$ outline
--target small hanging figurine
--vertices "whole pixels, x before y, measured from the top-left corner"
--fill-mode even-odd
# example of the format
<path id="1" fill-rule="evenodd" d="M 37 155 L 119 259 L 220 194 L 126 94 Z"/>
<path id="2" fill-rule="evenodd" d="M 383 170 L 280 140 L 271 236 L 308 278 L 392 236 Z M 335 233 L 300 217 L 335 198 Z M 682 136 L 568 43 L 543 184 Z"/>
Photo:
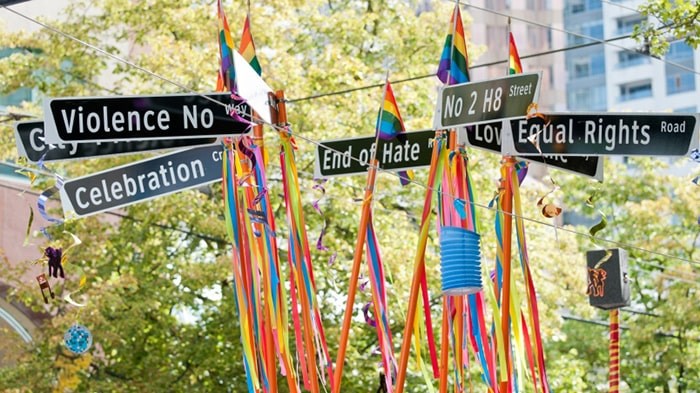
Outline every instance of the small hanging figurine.
<path id="1" fill-rule="evenodd" d="M 44 291 L 44 289 L 48 289 L 49 292 L 52 299 L 56 297 L 55 296 L 50 286 L 45 274 L 44 275 L 43 273 L 36 277 L 36 278 L 40 286 L 43 298 L 45 303 L 48 304 L 48 299 Z"/>
<path id="2" fill-rule="evenodd" d="M 54 248 L 49 246 L 45 250 L 44 256 L 48 257 L 49 276 L 56 278 L 60 275 L 61 278 L 65 278 L 62 262 L 63 253 L 62 248 Z"/>

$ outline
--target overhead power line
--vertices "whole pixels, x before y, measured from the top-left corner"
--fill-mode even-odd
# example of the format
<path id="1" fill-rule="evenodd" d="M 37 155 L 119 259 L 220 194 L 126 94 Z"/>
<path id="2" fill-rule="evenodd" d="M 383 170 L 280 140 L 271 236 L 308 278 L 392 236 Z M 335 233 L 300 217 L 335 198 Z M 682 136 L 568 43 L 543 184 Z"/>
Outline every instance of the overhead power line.
<path id="1" fill-rule="evenodd" d="M 64 37 L 79 43 L 103 55 L 125 64 L 158 79 L 171 84 L 221 106 L 225 107 L 224 103 L 197 92 L 181 83 L 170 79 L 140 66 L 69 34 L 17 11 L 3 6 L 7 10 Z M 557 226 L 540 220 L 507 212 L 503 212 L 504 214 L 520 218 L 526 221 L 535 223 L 597 241 L 643 252 L 700 266 L 700 261 L 696 261 L 649 250 L 629 244 L 609 239 L 594 237 L 587 233 L 579 232 L 575 230 Z M 267 125 L 277 132 L 292 132 L 288 128 L 269 123 L 261 119 L 249 116 L 252 121 Z M 338 153 L 342 153 L 311 138 L 295 133 L 296 138 Z M 465 201 L 483 209 L 497 211 L 497 208 L 471 201 Z M 428 185 L 411 179 L 410 182 L 427 189 L 432 189 Z M 607 42 L 571 32 L 565 32 L 586 38 L 590 38 L 601 44 Z M 378 167 L 377 171 L 382 171 L 399 178 L 399 174 Z M 454 195 L 441 191 L 443 195 L 456 199 Z M 497 14 L 507 16 L 507 14 L 491 11 Z M 359 158 L 349 157 L 359 162 Z M 490 11 L 481 7 L 474 8 Z M 517 20 L 523 20 L 522 18 L 512 17 Z M 541 24 L 532 22 L 537 25 Z"/>

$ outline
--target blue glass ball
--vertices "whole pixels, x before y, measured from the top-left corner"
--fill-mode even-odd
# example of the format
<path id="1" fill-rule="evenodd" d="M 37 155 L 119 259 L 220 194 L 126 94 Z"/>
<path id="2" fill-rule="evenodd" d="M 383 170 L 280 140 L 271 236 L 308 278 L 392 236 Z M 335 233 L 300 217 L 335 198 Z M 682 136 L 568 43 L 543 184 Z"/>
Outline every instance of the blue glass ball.
<path id="1" fill-rule="evenodd" d="M 92 334 L 85 326 L 78 324 L 73 324 L 66 332 L 64 336 L 64 342 L 67 348 L 72 352 L 76 354 L 83 354 L 89 349 L 92 344 Z"/>

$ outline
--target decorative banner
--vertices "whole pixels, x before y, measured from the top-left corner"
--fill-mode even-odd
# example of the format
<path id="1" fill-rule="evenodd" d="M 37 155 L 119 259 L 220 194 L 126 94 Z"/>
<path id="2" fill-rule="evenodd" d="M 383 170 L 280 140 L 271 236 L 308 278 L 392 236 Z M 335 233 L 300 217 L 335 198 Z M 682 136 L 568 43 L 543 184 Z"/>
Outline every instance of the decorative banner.
<path id="1" fill-rule="evenodd" d="M 60 192 L 65 217 L 82 217 L 144 201 L 221 180 L 222 176 L 222 151 L 220 146 L 205 146 L 181 151 L 129 164 L 79 178 L 66 181 Z"/>
<path id="2" fill-rule="evenodd" d="M 375 136 L 369 137 L 342 139 L 324 141 L 317 145 L 315 153 L 314 179 L 356 174 L 363 174 L 367 172 L 369 159 L 375 147 Z M 435 134 L 433 129 L 404 133 L 405 138 L 403 142 L 396 139 L 392 140 L 386 140 L 380 139 L 378 145 L 377 158 L 382 169 L 387 170 L 403 170 L 430 166 L 431 157 Z"/>
<path id="3" fill-rule="evenodd" d="M 615 155 L 672 156 L 685 156 L 698 145 L 699 115 L 668 113 L 554 113 L 541 117 L 509 121 L 504 128 L 502 151 L 504 155 Z"/>
<path id="4" fill-rule="evenodd" d="M 97 157 L 102 157 L 143 152 L 148 151 L 205 145 L 217 143 L 217 138 L 170 139 L 162 140 L 127 141 L 119 142 L 75 143 L 50 145 L 45 142 L 43 121 L 27 121 L 15 123 L 15 138 L 19 156 L 27 158 L 30 162 L 37 163 L 43 156 L 43 161 L 57 161 Z"/>
<path id="5" fill-rule="evenodd" d="M 546 155 L 542 156 L 529 156 L 525 158 L 518 157 L 527 161 L 540 163 L 569 172 L 593 178 L 602 182 L 604 177 L 603 172 L 603 158 L 595 156 L 569 156 L 565 157 L 557 155 Z M 459 143 L 500 154 L 502 150 L 502 136 L 503 124 L 508 121 L 498 121 L 495 122 L 459 128 L 458 131 Z"/>
<path id="6" fill-rule="evenodd" d="M 616 248 L 608 250 L 596 250 L 588 251 L 586 255 L 587 259 L 588 284 L 587 291 L 591 305 L 605 310 L 614 309 L 630 305 L 630 290 L 628 277 L 627 258 L 627 253 L 625 249 Z"/>
<path id="7" fill-rule="evenodd" d="M 438 100 L 435 129 L 444 129 L 493 121 L 498 119 L 502 120 L 526 116 L 528 108 L 532 103 L 537 101 L 539 90 L 540 73 L 523 73 L 481 82 L 472 82 L 442 87 L 438 96 Z"/>
<path id="8" fill-rule="evenodd" d="M 231 98 L 230 94 L 205 94 L 208 99 L 201 95 L 179 94 L 152 96 L 84 97 L 47 98 L 44 103 L 45 131 L 45 142 L 53 144 L 75 142 L 94 142 L 165 139 L 200 138 L 210 136 L 221 136 L 248 133 L 248 124 L 235 120 L 229 115 L 233 112 L 250 118 L 251 114 L 250 107 L 245 102 Z"/>

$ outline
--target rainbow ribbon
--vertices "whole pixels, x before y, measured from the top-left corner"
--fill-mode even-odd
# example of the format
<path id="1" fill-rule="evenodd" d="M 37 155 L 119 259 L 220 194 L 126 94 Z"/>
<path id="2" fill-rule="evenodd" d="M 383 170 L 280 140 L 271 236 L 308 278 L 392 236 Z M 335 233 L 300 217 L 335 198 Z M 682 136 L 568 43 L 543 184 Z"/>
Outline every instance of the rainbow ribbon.
<path id="1" fill-rule="evenodd" d="M 332 388 L 333 380 L 333 374 L 332 363 L 327 346 L 318 299 L 308 238 L 303 212 L 297 167 L 295 161 L 296 144 L 289 130 L 280 132 L 280 161 L 283 180 L 285 206 L 289 228 L 289 252 L 291 304 L 297 351 L 305 388 L 309 390 L 310 378 L 317 378 L 317 375 L 310 375 L 308 362 L 315 362 L 317 358 L 321 368 L 325 368 L 329 383 Z M 318 375 L 325 381 L 324 373 Z M 299 304 L 301 308 L 301 319 L 299 313 Z"/>

